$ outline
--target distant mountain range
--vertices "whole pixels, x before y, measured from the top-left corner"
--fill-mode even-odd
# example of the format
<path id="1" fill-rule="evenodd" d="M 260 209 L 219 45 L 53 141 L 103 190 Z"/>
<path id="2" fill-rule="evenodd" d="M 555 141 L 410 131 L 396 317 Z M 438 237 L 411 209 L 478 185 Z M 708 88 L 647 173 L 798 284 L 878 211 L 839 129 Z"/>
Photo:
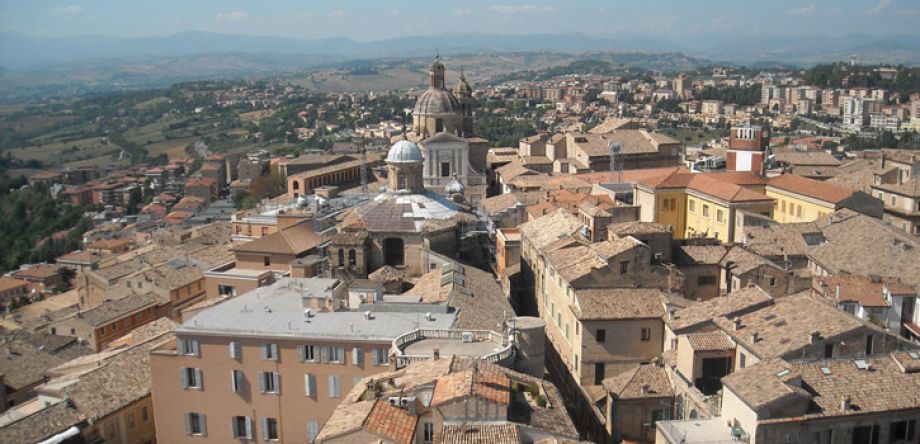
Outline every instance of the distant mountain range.
<path id="1" fill-rule="evenodd" d="M 747 64 L 766 61 L 802 65 L 849 59 L 850 55 L 857 55 L 867 63 L 920 64 L 920 35 L 879 37 L 862 34 L 850 34 L 832 37 L 749 36 L 717 33 L 683 37 L 679 40 L 634 35 L 592 36 L 581 34 L 538 34 L 516 35 L 490 34 L 449 34 L 430 36 L 409 36 L 362 43 L 346 38 L 316 39 L 312 40 L 237 34 L 219 34 L 203 32 L 184 32 L 163 37 L 121 38 L 94 36 L 67 38 L 46 38 L 7 33 L 0 35 L 0 66 L 10 69 L 30 70 L 51 68 L 87 60 L 116 59 L 130 57 L 173 57 L 212 53 L 267 53 L 321 56 L 323 60 L 338 59 L 418 56 L 438 52 L 445 54 L 521 51 L 550 51 L 573 52 L 599 50 L 659 52 L 680 52 L 693 57 Z"/>
<path id="2" fill-rule="evenodd" d="M 172 83 L 190 80 L 299 73 L 385 64 L 384 59 L 397 60 L 432 57 L 437 53 L 448 56 L 531 54 L 514 59 L 521 62 L 530 57 L 557 55 L 555 65 L 569 63 L 561 59 L 605 58 L 611 54 L 629 55 L 629 66 L 659 71 L 686 70 L 709 64 L 728 64 L 754 66 L 808 66 L 823 62 L 844 61 L 855 55 L 865 63 L 920 65 L 920 35 L 880 37 L 858 34 L 829 37 L 748 36 L 717 33 L 683 37 L 679 40 L 632 35 L 592 36 L 577 33 L 512 35 L 494 34 L 447 34 L 431 36 L 409 36 L 369 42 L 357 42 L 347 38 L 305 39 L 199 32 L 186 32 L 163 37 L 123 38 L 88 36 L 69 38 L 46 38 L 0 32 L 0 101 L 17 101 L 25 98 L 70 95 L 167 86 Z M 492 57 L 485 65 L 500 66 L 497 70 L 484 66 L 482 70 L 500 74 L 512 69 L 534 69 L 530 65 L 517 66 Z M 334 91 L 348 88 L 352 79 L 341 79 L 331 82 L 320 82 Z M 399 81 L 367 82 L 373 86 L 404 84 L 405 79 Z M 623 63 L 615 58 L 606 58 L 610 62 Z"/>

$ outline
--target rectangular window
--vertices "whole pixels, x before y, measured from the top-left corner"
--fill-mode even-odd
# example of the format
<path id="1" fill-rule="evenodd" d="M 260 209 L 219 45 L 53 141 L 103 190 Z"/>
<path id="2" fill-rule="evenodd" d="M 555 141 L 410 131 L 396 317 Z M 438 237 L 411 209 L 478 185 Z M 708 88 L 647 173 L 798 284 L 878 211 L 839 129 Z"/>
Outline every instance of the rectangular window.
<path id="1" fill-rule="evenodd" d="M 568 322 L 567 324 L 566 322 L 564 330 L 565 332 L 565 336 L 566 340 L 570 340 L 570 330 Z"/>
<path id="2" fill-rule="evenodd" d="M 263 265 L 266 266 L 266 267 L 271 265 L 271 260 L 270 256 L 263 256 Z"/>
<path id="3" fill-rule="evenodd" d="M 352 347 L 352 365 L 363 365 L 364 359 L 364 353 L 362 347 Z"/>
<path id="4" fill-rule="evenodd" d="M 236 341 L 231 341 L 229 344 L 229 354 L 232 359 L 241 359 L 241 344 Z"/>
<path id="5" fill-rule="evenodd" d="M 250 418 L 245 416 L 235 416 L 231 418 L 232 432 L 232 437 L 238 439 L 252 439 L 252 422 Z"/>
<path id="6" fill-rule="evenodd" d="M 688 204 L 689 210 L 689 212 L 695 212 L 695 202 L 694 200 L 690 200 Z"/>
<path id="7" fill-rule="evenodd" d="M 866 355 L 868 356 L 873 354 L 874 348 L 874 339 L 873 335 L 867 335 L 866 338 Z"/>
<path id="8" fill-rule="evenodd" d="M 300 360 L 303 362 L 314 362 L 316 359 L 315 346 L 310 344 L 304 344 L 299 347 L 300 351 Z"/>
<path id="9" fill-rule="evenodd" d="M 744 369 L 746 366 L 746 356 L 744 353 L 740 353 L 739 358 L 739 367 L 740 369 Z"/>
<path id="10" fill-rule="evenodd" d="M 237 393 L 242 391 L 243 388 L 244 376 L 243 372 L 240 370 L 231 370 L 231 378 L 232 390 Z"/>
<path id="11" fill-rule="evenodd" d="M 785 200 L 781 200 L 781 213 L 786 213 L 786 202 Z"/>
<path id="12" fill-rule="evenodd" d="M 341 395 L 341 389 L 340 376 L 336 375 L 329 375 L 328 383 L 329 393 L 329 397 L 334 398 L 339 398 Z"/>
<path id="13" fill-rule="evenodd" d="M 197 368 L 186 368 L 184 367 L 179 369 L 180 371 L 180 381 L 182 389 L 202 389 L 202 382 L 201 369 Z"/>
<path id="14" fill-rule="evenodd" d="M 277 344 L 273 343 L 265 343 L 261 345 L 262 359 L 264 360 L 278 361 L 278 348 Z"/>
<path id="15" fill-rule="evenodd" d="M 865 426 L 854 427 L 852 430 L 852 444 L 879 444 L 879 437 L 880 425 L 867 425 Z"/>
<path id="16" fill-rule="evenodd" d="M 259 372 L 259 378 L 260 392 L 264 394 L 280 394 L 280 374 L 273 372 Z"/>
<path id="17" fill-rule="evenodd" d="M 900 421 L 892 422 L 890 426 L 889 442 L 912 442 L 915 434 L 915 420 L 911 420 L 907 421 Z"/>
<path id="18" fill-rule="evenodd" d="M 704 204 L 702 207 L 702 216 L 705 217 L 709 217 L 709 206 Z"/>
<path id="19" fill-rule="evenodd" d="M 129 430 L 134 430 L 136 426 L 135 420 L 135 416 L 132 412 L 127 415 L 127 426 Z"/>
<path id="20" fill-rule="evenodd" d="M 447 177 L 451 175 L 450 167 L 450 163 L 448 162 L 441 162 L 440 167 L 441 176 L 443 177 Z"/>
<path id="21" fill-rule="evenodd" d="M 797 217 L 801 218 L 803 215 L 803 209 L 802 205 L 797 205 L 796 214 Z"/>
<path id="22" fill-rule="evenodd" d="M 425 422 L 423 425 L 423 439 L 424 443 L 432 443 L 434 439 L 434 428 L 433 423 Z"/>
<path id="23" fill-rule="evenodd" d="M 178 348 L 179 354 L 187 356 L 200 356 L 199 342 L 197 339 L 185 338 L 178 338 Z"/>
<path id="24" fill-rule="evenodd" d="M 207 435 L 206 423 L 205 418 L 206 415 L 199 413 L 185 413 L 185 427 L 187 435 L 192 435 L 203 436 Z"/>
<path id="25" fill-rule="evenodd" d="M 332 346 L 323 348 L 328 351 L 328 358 L 325 362 L 336 363 L 344 363 L 344 347 L 339 347 Z"/>
<path id="26" fill-rule="evenodd" d="M 651 337 L 651 329 L 649 328 L 642 328 L 641 331 L 641 340 L 644 341 L 650 341 Z"/>
<path id="27" fill-rule="evenodd" d="M 317 395 L 316 388 L 316 376 L 311 374 L 304 374 L 305 395 L 309 397 L 313 397 Z"/>
<path id="28" fill-rule="evenodd" d="M 595 366 L 594 385 L 601 385 L 603 380 L 605 377 L 605 364 L 602 362 L 596 362 L 594 368 Z"/>
<path id="29" fill-rule="evenodd" d="M 222 284 L 218 284 L 218 291 L 219 295 L 224 296 L 235 296 L 236 294 L 235 287 L 231 285 Z"/>
<path id="30" fill-rule="evenodd" d="M 700 286 L 711 285 L 715 285 L 716 283 L 716 279 L 717 277 L 713 275 L 708 275 L 710 276 L 698 276 L 697 279 L 697 285 Z"/>
<path id="31" fill-rule="evenodd" d="M 623 275 L 627 274 L 629 269 L 629 261 L 621 261 L 620 264 L 620 274 Z"/>
<path id="32" fill-rule="evenodd" d="M 145 423 L 149 420 L 149 415 L 147 406 L 143 406 L 142 408 L 141 406 L 141 421 Z"/>
<path id="33" fill-rule="evenodd" d="M 597 329 L 596 332 L 596 342 L 599 343 L 604 343 L 606 340 L 606 330 L 604 329 Z"/>
<path id="34" fill-rule="evenodd" d="M 375 348 L 371 350 L 372 354 L 372 365 L 378 366 L 389 365 L 389 350 L 386 348 Z"/>
<path id="35" fill-rule="evenodd" d="M 719 209 L 718 209 L 716 213 L 716 218 L 718 222 L 723 222 L 724 217 L 724 213 L 723 210 Z"/>
<path id="36" fill-rule="evenodd" d="M 318 421 L 314 420 L 309 420 L 307 423 L 307 427 L 308 443 L 314 443 L 319 431 L 319 425 Z"/>
<path id="37" fill-rule="evenodd" d="M 262 418 L 262 431 L 263 439 L 267 441 L 274 441 L 279 439 L 279 435 L 277 419 L 273 418 Z"/>
<path id="38" fill-rule="evenodd" d="M 833 358 L 833 348 L 834 348 L 833 344 L 830 343 L 826 344 L 825 343 L 824 356 L 827 360 Z"/>

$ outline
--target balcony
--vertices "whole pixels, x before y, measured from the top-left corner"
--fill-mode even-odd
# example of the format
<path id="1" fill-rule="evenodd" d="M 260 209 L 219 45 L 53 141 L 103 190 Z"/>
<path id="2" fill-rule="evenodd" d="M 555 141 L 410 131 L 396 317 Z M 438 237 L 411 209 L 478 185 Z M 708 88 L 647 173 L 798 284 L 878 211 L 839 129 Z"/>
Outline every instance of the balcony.
<path id="1" fill-rule="evenodd" d="M 514 343 L 508 340 L 502 334 L 486 330 L 439 330 L 417 329 L 398 337 L 393 340 L 392 353 L 395 357 L 396 369 L 402 368 L 411 363 L 423 361 L 432 358 L 436 352 L 441 356 L 457 356 L 471 358 L 479 358 L 483 362 L 496 363 L 501 365 L 510 363 L 514 356 Z"/>

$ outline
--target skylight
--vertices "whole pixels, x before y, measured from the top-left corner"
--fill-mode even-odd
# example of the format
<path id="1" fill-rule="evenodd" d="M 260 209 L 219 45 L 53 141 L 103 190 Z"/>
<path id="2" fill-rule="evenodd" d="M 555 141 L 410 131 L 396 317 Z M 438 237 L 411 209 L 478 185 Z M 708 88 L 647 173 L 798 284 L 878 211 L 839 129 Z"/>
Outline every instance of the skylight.
<path id="1" fill-rule="evenodd" d="M 784 369 L 777 373 L 776 372 L 776 377 L 781 378 L 791 373 L 789 369 Z"/>

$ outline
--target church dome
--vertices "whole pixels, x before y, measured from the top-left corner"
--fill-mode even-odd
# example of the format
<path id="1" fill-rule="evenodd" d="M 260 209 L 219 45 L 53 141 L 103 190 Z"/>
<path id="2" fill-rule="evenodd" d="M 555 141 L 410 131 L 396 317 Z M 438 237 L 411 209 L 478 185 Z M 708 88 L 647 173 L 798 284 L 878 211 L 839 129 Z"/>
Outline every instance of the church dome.
<path id="1" fill-rule="evenodd" d="M 454 176 L 448 183 L 445 187 L 445 194 L 450 195 L 460 194 L 461 196 L 465 191 L 465 187 L 457 178 L 455 174 Z"/>
<path id="2" fill-rule="evenodd" d="M 391 163 L 403 163 L 420 162 L 423 160 L 420 150 L 416 144 L 406 139 L 396 142 L 387 153 L 386 162 Z"/>
<path id="3" fill-rule="evenodd" d="M 460 113 L 461 109 L 460 104 L 456 97 L 448 90 L 439 88 L 430 88 L 418 98 L 413 111 L 414 115 L 454 114 Z"/>

